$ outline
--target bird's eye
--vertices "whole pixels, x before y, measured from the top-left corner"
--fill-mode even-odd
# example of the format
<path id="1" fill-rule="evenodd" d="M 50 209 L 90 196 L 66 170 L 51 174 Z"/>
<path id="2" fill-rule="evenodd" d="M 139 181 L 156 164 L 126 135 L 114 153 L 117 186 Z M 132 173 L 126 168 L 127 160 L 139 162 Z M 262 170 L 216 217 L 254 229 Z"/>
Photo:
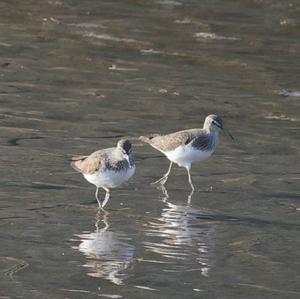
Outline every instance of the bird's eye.
<path id="1" fill-rule="evenodd" d="M 211 123 L 216 126 L 217 126 L 217 127 L 222 129 L 222 125 L 221 125 L 218 123 L 214 121 Z"/>

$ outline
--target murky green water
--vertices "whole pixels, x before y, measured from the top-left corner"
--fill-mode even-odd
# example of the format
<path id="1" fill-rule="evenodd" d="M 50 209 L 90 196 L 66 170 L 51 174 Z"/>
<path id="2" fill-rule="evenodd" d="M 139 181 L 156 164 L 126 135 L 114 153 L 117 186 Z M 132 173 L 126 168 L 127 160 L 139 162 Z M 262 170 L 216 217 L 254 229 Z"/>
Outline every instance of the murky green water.
<path id="1" fill-rule="evenodd" d="M 300 269 L 299 140 L 300 7 L 298 1 L 220 1 L 62 1 L 44 1 L 1 1 L 0 6 L 0 121 L 1 166 L 0 171 L 0 298 L 215 298 L 219 299 L 300 298 Z M 175 167 L 163 193 L 149 184 L 167 171 L 168 161 L 157 152 L 134 138 L 142 134 L 158 132 L 166 133 L 185 128 L 201 127 L 206 115 L 212 113 L 221 115 L 237 140 L 233 142 L 224 135 L 214 156 L 205 162 L 193 165 L 192 171 L 194 182 L 198 189 L 191 198 L 185 170 Z M 73 154 L 87 154 L 97 149 L 112 146 L 123 136 L 133 138 L 138 169 L 134 178 L 113 192 L 106 213 L 98 213 L 94 197 L 94 188 L 70 168 L 68 160 Z"/>

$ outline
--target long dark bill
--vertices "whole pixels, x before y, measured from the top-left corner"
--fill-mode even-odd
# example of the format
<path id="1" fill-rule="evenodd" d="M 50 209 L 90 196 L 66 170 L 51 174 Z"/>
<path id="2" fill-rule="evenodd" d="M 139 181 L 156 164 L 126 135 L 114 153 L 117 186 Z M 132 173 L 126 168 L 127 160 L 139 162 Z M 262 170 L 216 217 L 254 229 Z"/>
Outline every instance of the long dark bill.
<path id="1" fill-rule="evenodd" d="M 228 130 L 224 128 L 221 129 L 226 133 L 226 134 L 230 136 L 233 141 L 234 139 L 234 138 Z"/>

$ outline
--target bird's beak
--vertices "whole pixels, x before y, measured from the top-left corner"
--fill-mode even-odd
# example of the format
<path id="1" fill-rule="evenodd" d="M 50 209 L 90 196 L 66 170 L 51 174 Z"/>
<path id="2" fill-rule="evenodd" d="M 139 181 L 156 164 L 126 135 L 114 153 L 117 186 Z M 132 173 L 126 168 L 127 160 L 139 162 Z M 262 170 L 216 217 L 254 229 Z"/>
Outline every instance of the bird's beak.
<path id="1" fill-rule="evenodd" d="M 229 135 L 232 140 L 234 140 L 234 138 L 228 130 L 224 128 L 222 128 L 223 131 L 228 135 Z"/>
<path id="2" fill-rule="evenodd" d="M 230 136 L 233 141 L 234 139 L 234 138 L 229 131 L 222 126 L 220 125 L 216 122 L 214 124 L 221 129 L 228 135 Z"/>

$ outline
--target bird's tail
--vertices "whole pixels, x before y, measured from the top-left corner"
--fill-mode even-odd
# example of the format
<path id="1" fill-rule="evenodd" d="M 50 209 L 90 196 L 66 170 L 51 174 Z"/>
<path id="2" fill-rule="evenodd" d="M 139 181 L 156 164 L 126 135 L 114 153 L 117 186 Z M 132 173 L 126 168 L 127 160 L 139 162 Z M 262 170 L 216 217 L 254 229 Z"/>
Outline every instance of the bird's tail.
<path id="1" fill-rule="evenodd" d="M 83 161 L 88 157 L 86 156 L 75 156 L 70 159 L 71 164 L 70 162 L 70 164 L 73 169 L 79 172 L 81 172 L 81 170 L 80 166 L 82 161 Z"/>
<path id="2" fill-rule="evenodd" d="M 152 139 L 155 137 L 160 136 L 157 134 L 151 134 L 153 135 L 144 136 L 140 136 L 139 139 L 140 140 L 143 142 L 150 144 Z"/>

